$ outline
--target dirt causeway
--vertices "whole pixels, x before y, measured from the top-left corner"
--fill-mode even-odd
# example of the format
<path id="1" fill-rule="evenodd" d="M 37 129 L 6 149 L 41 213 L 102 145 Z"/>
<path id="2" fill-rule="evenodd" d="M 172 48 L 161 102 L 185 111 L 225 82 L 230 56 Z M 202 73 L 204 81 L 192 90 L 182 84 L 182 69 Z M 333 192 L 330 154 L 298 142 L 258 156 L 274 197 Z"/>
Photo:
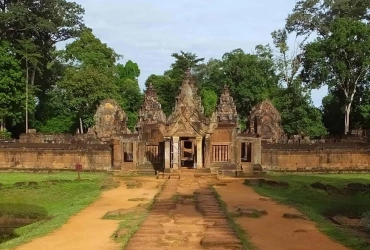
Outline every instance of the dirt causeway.
<path id="1" fill-rule="evenodd" d="M 216 189 L 221 196 L 223 201 L 228 205 L 228 210 L 232 212 L 238 209 L 255 209 L 259 211 L 266 211 L 268 215 L 264 215 L 258 218 L 252 218 L 243 216 L 238 218 L 236 222 L 243 227 L 250 237 L 252 244 L 261 250 L 349 250 L 349 249 L 333 241 L 318 230 L 313 222 L 301 219 L 291 219 L 283 218 L 284 213 L 300 215 L 297 210 L 277 203 L 267 198 L 260 196 L 249 187 L 244 185 L 239 181 L 229 181 L 226 186 L 217 186 Z"/>
<path id="2" fill-rule="evenodd" d="M 118 188 L 103 192 L 99 199 L 88 207 L 73 217 L 65 224 L 60 228 L 48 235 L 36 239 L 27 244 L 21 246 L 16 250 L 93 250 L 115 250 L 121 249 L 119 244 L 116 243 L 110 238 L 118 226 L 119 220 L 106 220 L 100 219 L 109 211 L 125 208 L 129 208 L 137 206 L 140 202 L 127 201 L 128 199 L 141 197 L 151 199 L 157 192 L 157 188 L 159 181 L 153 178 L 137 178 L 143 182 L 142 187 L 133 189 L 126 189 L 125 181 L 117 179 L 122 183 Z"/>
<path id="3" fill-rule="evenodd" d="M 37 239 L 16 249 L 19 250 L 78 250 L 82 249 L 97 250 L 118 250 L 122 247 L 110 238 L 117 228 L 119 221 L 101 219 L 106 212 L 121 209 L 136 207 L 140 202 L 127 201 L 130 199 L 144 198 L 151 199 L 155 197 L 152 209 L 140 228 L 132 237 L 125 249 L 131 250 L 148 249 L 190 249 L 194 250 L 203 249 L 219 250 L 224 249 L 243 249 L 242 243 L 237 237 L 235 231 L 229 226 L 227 218 L 209 184 L 223 183 L 214 187 L 227 205 L 229 212 L 254 209 L 268 212 L 257 219 L 244 216 L 237 217 L 236 221 L 247 231 L 253 245 L 262 250 L 345 250 L 346 248 L 330 239 L 319 231 L 313 222 L 302 219 L 291 219 L 283 218 L 283 213 L 297 214 L 297 210 L 276 203 L 255 193 L 251 188 L 244 185 L 238 180 L 219 180 L 203 178 L 196 178 L 190 173 L 181 174 L 181 179 L 175 178 L 168 179 L 136 178 L 135 180 L 142 182 L 142 187 L 128 189 L 122 179 L 120 187 L 103 193 L 97 201 L 73 217 L 59 229 L 48 235 Z M 160 184 L 164 183 L 161 191 L 156 197 Z"/>

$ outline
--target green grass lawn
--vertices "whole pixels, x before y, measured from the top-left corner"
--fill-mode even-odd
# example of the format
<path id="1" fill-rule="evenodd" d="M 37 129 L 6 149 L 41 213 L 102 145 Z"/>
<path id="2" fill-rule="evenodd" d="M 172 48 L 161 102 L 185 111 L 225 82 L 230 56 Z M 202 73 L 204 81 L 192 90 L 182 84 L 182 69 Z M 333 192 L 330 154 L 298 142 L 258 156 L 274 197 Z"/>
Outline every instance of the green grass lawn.
<path id="1" fill-rule="evenodd" d="M 10 214 L 14 215 L 33 214 L 44 215 L 45 219 L 30 225 L 16 229 L 15 233 L 20 236 L 0 244 L 0 249 L 11 249 L 17 246 L 25 243 L 36 237 L 44 235 L 58 228 L 62 225 L 72 216 L 96 200 L 101 192 L 101 187 L 107 180 L 110 175 L 102 173 L 81 173 L 82 181 L 76 181 L 77 173 L 71 172 L 65 172 L 61 173 L 42 174 L 38 173 L 0 173 L 0 181 L 3 185 L 0 188 L 0 214 Z M 16 187 L 13 183 L 22 182 L 29 182 L 31 181 L 38 182 L 38 185 L 33 187 L 26 186 Z M 55 180 L 52 182 L 44 182 L 49 180 Z"/>
<path id="2" fill-rule="evenodd" d="M 331 222 L 325 215 L 338 213 L 347 215 L 350 214 L 363 214 L 370 211 L 370 194 L 344 195 L 328 195 L 325 191 L 314 189 L 310 185 L 315 182 L 320 182 L 324 184 L 329 184 L 337 187 L 342 188 L 349 183 L 363 183 L 370 184 L 370 175 L 365 174 L 351 175 L 270 175 L 265 178 L 278 181 L 284 181 L 289 183 L 290 187 L 288 189 L 272 187 L 265 184 L 253 187 L 259 194 L 270 197 L 279 202 L 297 207 L 302 213 L 306 215 L 312 220 L 316 222 L 320 230 L 337 241 L 352 249 L 361 250 L 370 249 L 369 244 L 352 230 L 337 225 Z"/>

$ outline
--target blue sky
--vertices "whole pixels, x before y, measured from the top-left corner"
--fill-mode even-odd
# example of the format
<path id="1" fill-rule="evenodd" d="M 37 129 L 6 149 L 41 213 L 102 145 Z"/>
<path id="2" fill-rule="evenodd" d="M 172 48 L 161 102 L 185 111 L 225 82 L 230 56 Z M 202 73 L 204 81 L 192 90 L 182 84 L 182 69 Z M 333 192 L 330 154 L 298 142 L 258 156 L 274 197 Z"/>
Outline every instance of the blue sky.
<path id="1" fill-rule="evenodd" d="M 240 47 L 246 52 L 253 52 L 255 45 L 272 43 L 270 32 L 285 26 L 285 19 L 295 5 L 295 0 L 227 0 L 123 0 L 112 0 L 108 1 L 94 0 L 73 0 L 85 8 L 85 22 L 88 27 L 92 28 L 95 35 L 119 54 L 123 55 L 122 64 L 129 59 L 139 64 L 141 75 L 138 80 L 142 88 L 148 76 L 152 74 L 161 74 L 168 69 L 173 61 L 170 54 L 181 51 L 196 53 L 199 57 L 212 58 L 221 58 L 223 54 Z M 322 97 L 326 95 L 326 89 L 312 91 L 312 98 L 315 106 L 320 106 Z"/>

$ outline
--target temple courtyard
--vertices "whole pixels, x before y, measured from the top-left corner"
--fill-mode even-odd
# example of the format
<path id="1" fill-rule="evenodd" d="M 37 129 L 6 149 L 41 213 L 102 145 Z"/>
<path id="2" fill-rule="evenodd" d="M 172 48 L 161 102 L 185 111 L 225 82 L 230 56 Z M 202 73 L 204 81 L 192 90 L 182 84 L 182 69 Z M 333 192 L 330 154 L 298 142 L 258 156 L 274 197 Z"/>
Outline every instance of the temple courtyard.
<path id="1" fill-rule="evenodd" d="M 0 249 L 38 250 L 43 249 L 185 249 L 237 249 L 288 250 L 323 249 L 327 250 L 354 249 L 369 249 L 370 244 L 369 229 L 369 189 L 370 177 L 366 175 L 265 175 L 258 178 L 234 178 L 204 174 L 198 176 L 191 169 L 178 175 L 153 177 L 154 176 L 124 176 L 102 173 L 81 173 L 81 180 L 77 180 L 77 172 L 37 173 L 0 173 Z"/>

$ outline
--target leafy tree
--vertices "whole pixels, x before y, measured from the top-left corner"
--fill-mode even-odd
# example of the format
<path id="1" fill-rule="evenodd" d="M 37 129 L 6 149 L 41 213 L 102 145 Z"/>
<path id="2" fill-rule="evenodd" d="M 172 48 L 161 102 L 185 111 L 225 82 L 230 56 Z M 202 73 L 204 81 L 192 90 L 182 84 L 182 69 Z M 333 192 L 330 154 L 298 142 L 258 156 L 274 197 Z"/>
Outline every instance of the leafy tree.
<path id="1" fill-rule="evenodd" d="M 285 29 L 274 31 L 272 34 L 273 42 L 277 51 L 275 59 L 275 63 L 278 75 L 281 85 L 279 92 L 273 99 L 276 107 L 280 112 L 282 119 L 282 125 L 285 132 L 290 135 L 303 133 L 310 136 L 320 136 L 326 134 L 326 130 L 322 122 L 320 110 L 314 107 L 312 103 L 309 90 L 304 86 L 302 86 L 302 81 L 299 75 L 302 65 L 301 55 L 304 44 L 304 41 L 296 42 L 292 51 L 289 47 L 287 42 L 289 34 Z"/>
<path id="2" fill-rule="evenodd" d="M 177 92 L 178 94 L 178 89 L 177 85 L 174 80 L 167 76 L 154 75 L 150 75 L 146 81 L 145 85 L 149 87 L 149 83 L 152 83 L 153 87 L 155 88 L 164 113 L 168 116 L 172 113 L 175 103 L 175 99 Z"/>
<path id="3" fill-rule="evenodd" d="M 108 98 L 119 99 L 118 90 L 115 79 L 116 61 L 119 57 L 114 51 L 105 44 L 101 43 L 101 41 L 92 34 L 91 30 L 85 30 L 81 35 L 81 37 L 72 43 L 66 46 L 63 56 L 68 65 L 63 78 L 59 83 L 59 87 L 66 91 L 67 99 L 72 111 L 76 113 L 79 120 L 81 133 L 87 128 L 93 125 L 93 116 L 97 107 L 101 101 Z"/>
<path id="4" fill-rule="evenodd" d="M 343 107 L 343 101 L 338 96 L 339 93 L 335 93 L 334 91 L 330 91 L 327 96 L 324 97 L 322 101 L 322 106 L 321 108 L 322 112 L 323 122 L 329 133 L 333 135 L 341 134 L 343 131 L 344 127 L 344 123 L 342 122 L 344 117 L 344 114 L 340 108 L 337 107 Z"/>
<path id="5" fill-rule="evenodd" d="M 117 68 L 118 74 L 119 79 L 124 79 L 137 80 L 140 75 L 140 70 L 138 64 L 133 62 L 130 60 L 128 61 L 127 61 L 125 65 L 119 64 L 117 64 Z"/>
<path id="6" fill-rule="evenodd" d="M 218 101 L 218 97 L 216 93 L 212 90 L 209 90 L 204 88 L 200 91 L 200 95 L 202 99 L 202 105 L 203 103 L 204 111 L 206 116 L 210 117 L 216 109 Z"/>
<path id="7" fill-rule="evenodd" d="M 273 102 L 280 113 L 282 118 L 282 125 L 285 132 L 290 135 L 298 134 L 303 133 L 310 136 L 321 136 L 327 133 L 326 129 L 322 122 L 322 118 L 320 110 L 314 107 L 311 101 L 309 93 L 303 88 L 298 80 L 295 81 L 289 86 L 285 88 L 281 88 L 278 93 L 273 99 Z"/>
<path id="8" fill-rule="evenodd" d="M 14 125 L 24 120 L 26 100 L 25 91 L 26 93 L 25 79 L 22 72 L 20 62 L 15 58 L 14 54 L 14 50 L 11 46 L 9 42 L 2 40 L 4 41 L 0 41 L 0 124 L 0 131 L 4 133 L 7 122 L 10 125 Z M 31 100 L 30 105 L 30 110 L 33 110 L 34 103 Z"/>
<path id="9" fill-rule="evenodd" d="M 142 102 L 143 96 L 140 89 L 137 78 L 138 78 L 140 74 L 140 70 L 137 64 L 130 60 L 124 65 L 118 63 L 117 68 L 118 75 L 116 83 L 120 97 L 120 103 L 124 109 L 128 116 L 128 127 L 132 130 L 136 125 L 138 118 L 138 111 Z"/>
<path id="10" fill-rule="evenodd" d="M 200 90 L 205 89 L 211 90 L 214 91 L 217 96 L 220 96 L 222 92 L 224 85 L 226 82 L 225 75 L 223 69 L 222 61 L 217 59 L 212 59 L 212 58 L 206 63 L 200 64 L 195 71 L 194 74 Z"/>
<path id="11" fill-rule="evenodd" d="M 246 118 L 249 114 L 249 112 L 253 106 L 265 99 L 272 97 L 277 88 L 277 78 L 275 73 L 273 61 L 269 61 L 265 57 L 261 58 L 259 55 L 253 54 L 246 54 L 242 49 L 238 49 L 231 52 L 224 54 L 223 58 L 222 69 L 225 78 L 225 83 L 230 86 L 231 93 L 234 98 L 238 112 L 241 118 Z"/>
<path id="12" fill-rule="evenodd" d="M 345 127 L 344 132 L 348 134 L 350 126 L 350 118 L 351 108 L 357 88 L 367 83 L 365 80 L 370 68 L 370 28 L 364 23 L 355 20 L 338 18 L 334 21 L 330 27 L 330 34 L 325 38 L 318 38 L 310 44 L 306 45 L 304 55 L 304 68 L 302 72 L 302 79 L 313 87 L 319 87 L 323 85 L 327 85 L 331 88 L 336 87 L 342 90 L 345 96 L 344 111 L 345 109 Z"/>
<path id="13" fill-rule="evenodd" d="M 335 0 L 301 0 L 296 2 L 295 8 L 293 9 L 293 13 L 288 16 L 286 25 L 288 32 L 295 32 L 300 36 L 308 36 L 313 33 L 323 38 L 331 34 L 331 23 L 337 18 L 347 18 L 361 21 L 365 20 L 370 21 L 370 2 L 367 0 L 343 0 L 339 1 Z"/>

